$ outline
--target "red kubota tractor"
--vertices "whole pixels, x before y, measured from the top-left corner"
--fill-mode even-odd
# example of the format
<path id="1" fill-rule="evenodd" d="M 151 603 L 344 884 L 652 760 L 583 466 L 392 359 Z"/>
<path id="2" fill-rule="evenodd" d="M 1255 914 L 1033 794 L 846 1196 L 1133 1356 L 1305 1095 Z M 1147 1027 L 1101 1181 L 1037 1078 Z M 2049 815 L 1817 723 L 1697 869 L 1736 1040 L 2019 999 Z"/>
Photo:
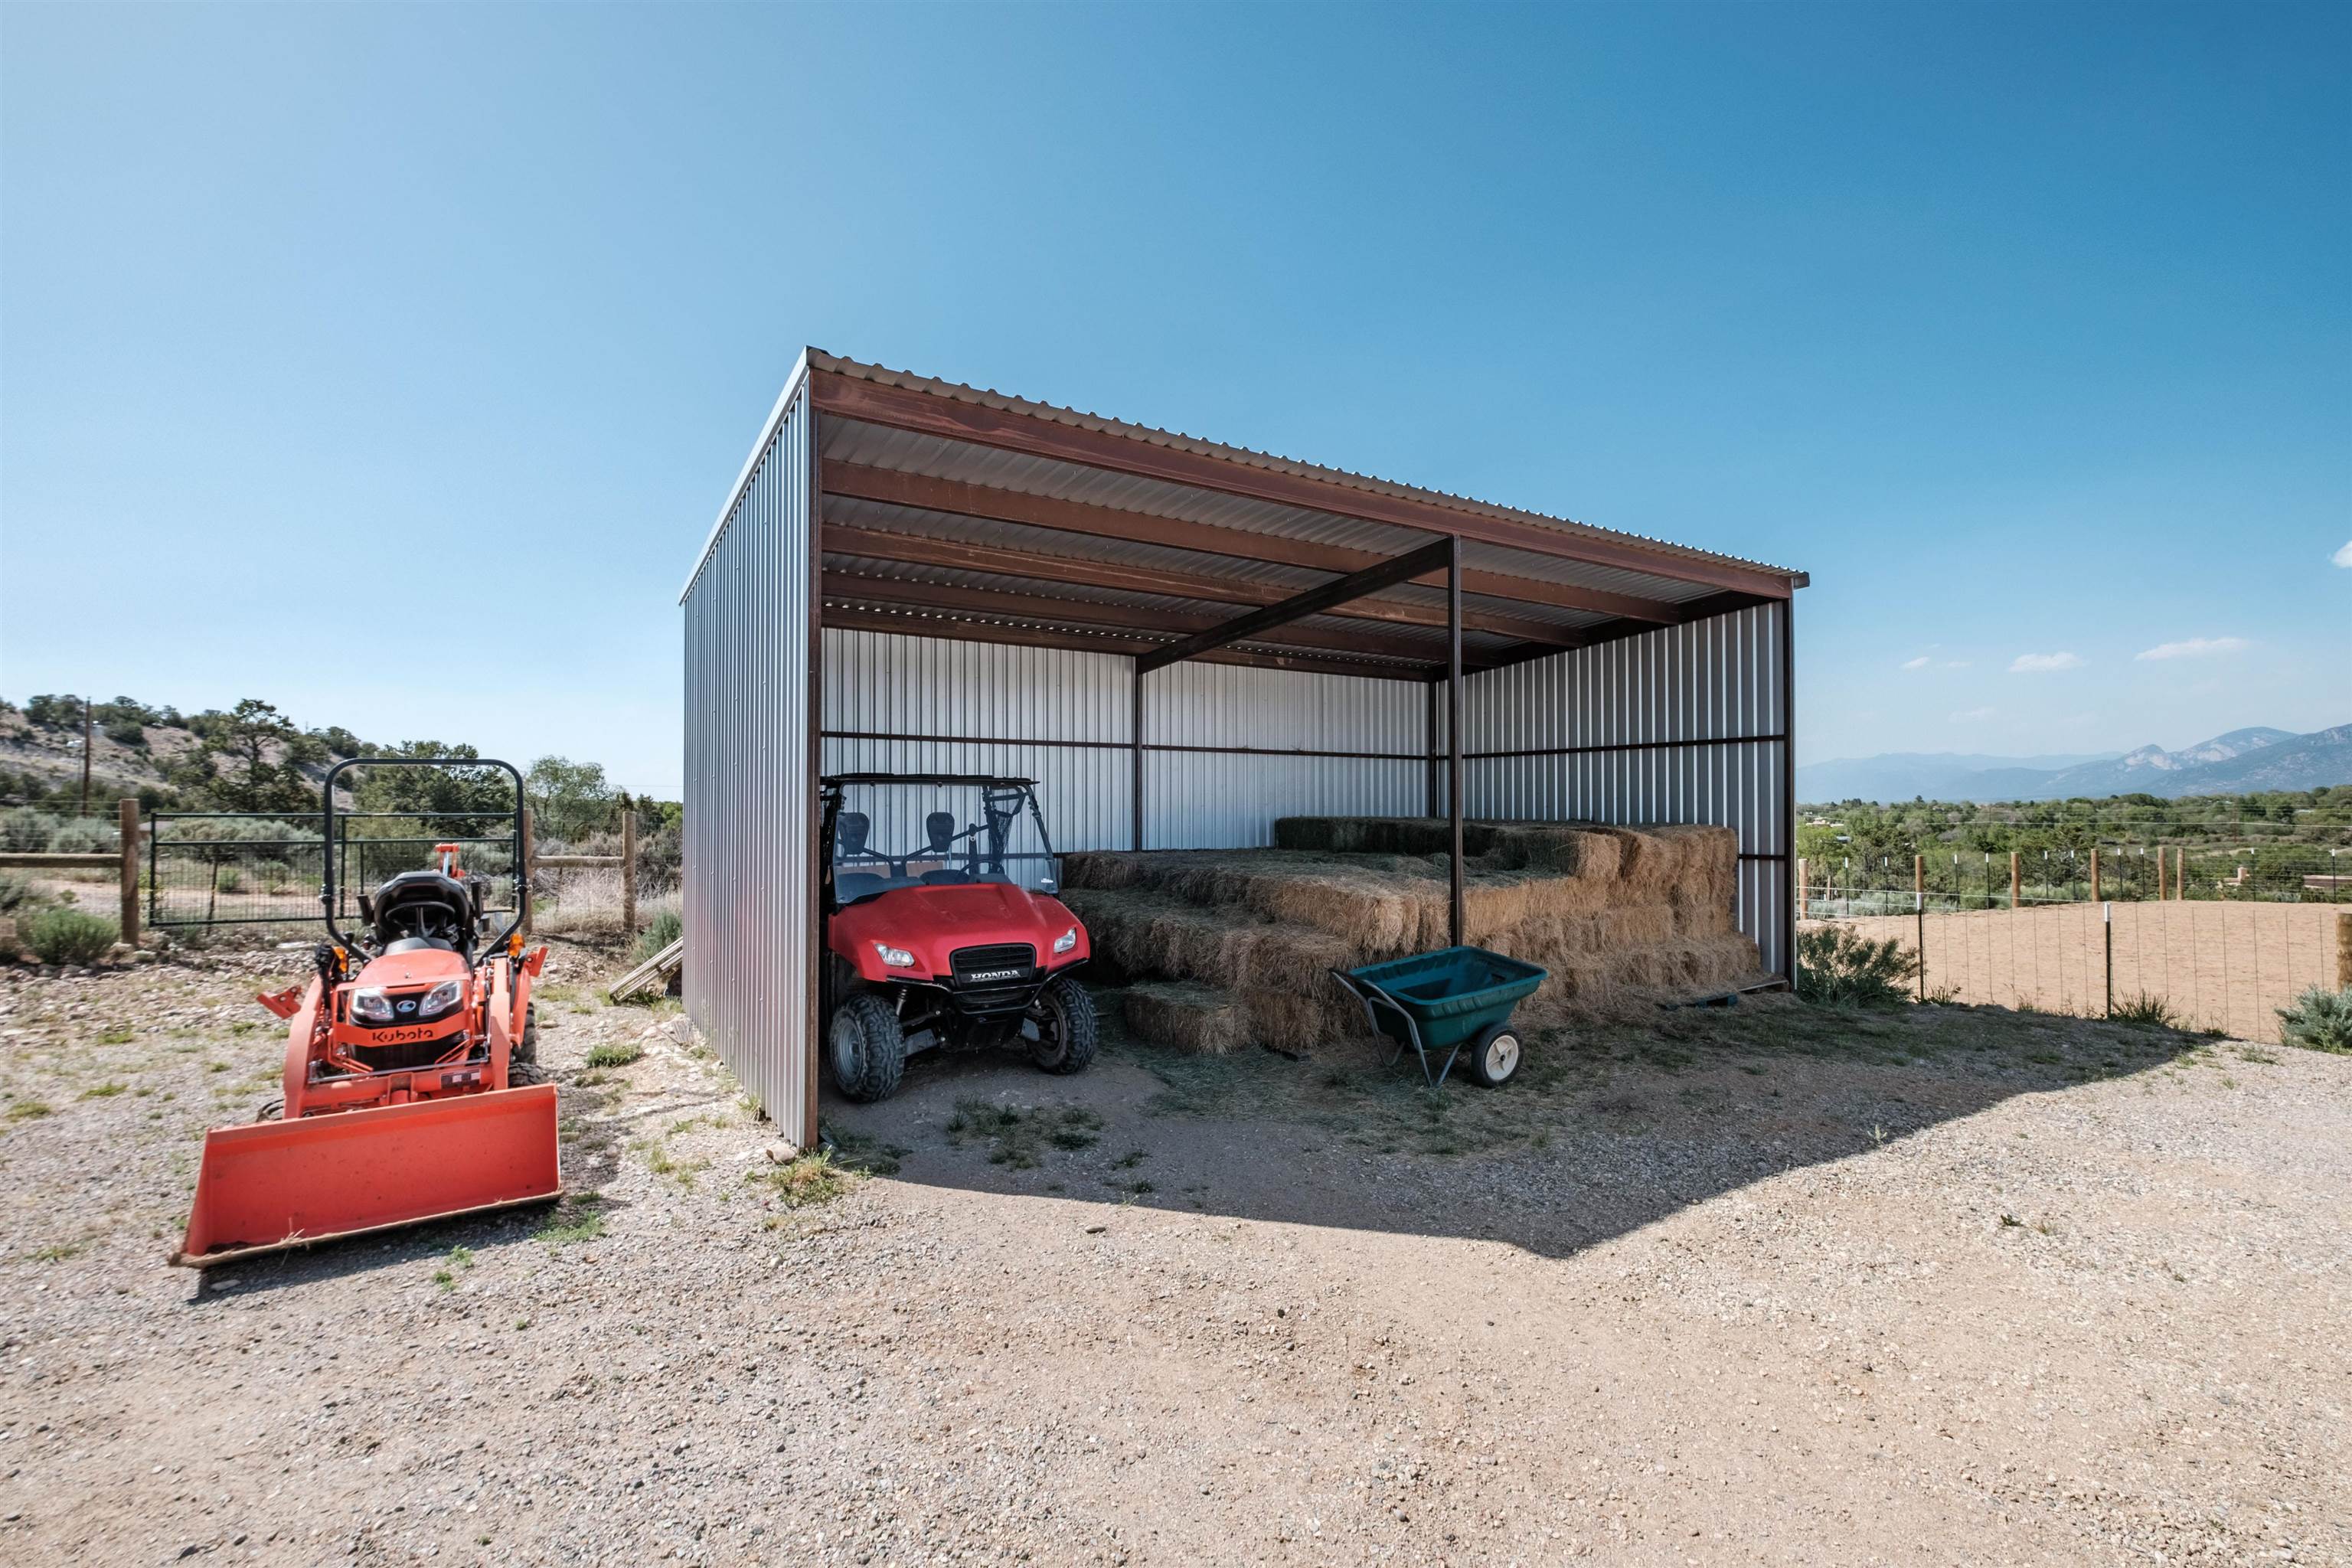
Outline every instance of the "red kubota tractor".
<path id="1" fill-rule="evenodd" d="M 530 1082 L 536 1041 L 530 992 L 547 949 L 524 952 L 520 931 L 530 896 L 522 868 L 522 779 L 509 763 L 477 759 L 354 759 L 335 765 L 324 781 L 322 902 L 329 938 L 314 949 L 314 978 L 258 1000 L 289 1024 L 280 1115 L 207 1133 L 187 1235 L 171 1261 L 200 1268 L 267 1252 L 471 1212 L 551 1199 L 560 1194 L 555 1086 Z M 336 779 L 353 765 L 504 769 L 515 784 L 511 863 L 517 869 L 513 920 L 492 936 L 483 879 L 467 872 L 454 844 L 436 844 L 432 868 L 401 871 L 357 900 L 364 929 L 354 938 L 338 928 Z"/>
<path id="2" fill-rule="evenodd" d="M 1097 1054 L 1097 1021 L 1091 997 L 1073 974 L 1091 952 L 1084 926 L 1056 897 L 1059 870 L 1029 780 L 990 775 L 854 773 L 822 779 L 821 871 L 826 956 L 822 998 L 827 1069 L 838 1090 L 854 1100 L 878 1100 L 897 1089 L 907 1056 L 930 1048 L 1022 1048 L 1042 1070 L 1065 1075 L 1084 1069 Z"/>

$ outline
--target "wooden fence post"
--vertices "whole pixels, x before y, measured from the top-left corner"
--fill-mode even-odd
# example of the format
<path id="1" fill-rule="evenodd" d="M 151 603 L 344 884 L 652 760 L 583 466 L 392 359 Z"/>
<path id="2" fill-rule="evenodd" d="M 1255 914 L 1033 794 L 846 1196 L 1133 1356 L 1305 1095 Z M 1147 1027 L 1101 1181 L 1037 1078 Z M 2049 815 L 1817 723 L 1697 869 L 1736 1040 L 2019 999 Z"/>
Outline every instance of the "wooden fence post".
<path id="1" fill-rule="evenodd" d="M 637 818 L 634 809 L 622 812 L 622 921 L 625 939 L 633 942 L 637 931 Z"/>
<path id="2" fill-rule="evenodd" d="M 119 806 L 121 850 L 121 904 L 120 925 L 121 941 L 135 948 L 140 942 L 139 865 L 140 845 L 140 803 L 134 798 L 121 800 Z"/>
<path id="3" fill-rule="evenodd" d="M 2020 851 L 2012 850 L 2010 855 L 2011 910 L 2015 910 L 2021 906 L 2021 859 Z"/>
<path id="4" fill-rule="evenodd" d="M 522 863 L 519 876 L 518 896 L 523 913 L 521 934 L 528 939 L 534 931 L 531 910 L 530 887 L 536 865 L 536 857 L 532 814 L 526 807 L 521 814 Z"/>
<path id="5" fill-rule="evenodd" d="M 2098 848 L 2094 847 L 2089 853 L 2090 902 L 2102 902 L 2100 858 Z"/>
<path id="6" fill-rule="evenodd" d="M 1799 920 L 1806 918 L 1809 906 L 1807 882 L 1809 867 L 1807 858 L 1800 857 L 1795 860 L 1796 873 L 1796 910 Z"/>
<path id="7" fill-rule="evenodd" d="M 2337 916 L 2336 983 L 2338 990 L 2352 989 L 2352 911 L 2340 911 Z"/>

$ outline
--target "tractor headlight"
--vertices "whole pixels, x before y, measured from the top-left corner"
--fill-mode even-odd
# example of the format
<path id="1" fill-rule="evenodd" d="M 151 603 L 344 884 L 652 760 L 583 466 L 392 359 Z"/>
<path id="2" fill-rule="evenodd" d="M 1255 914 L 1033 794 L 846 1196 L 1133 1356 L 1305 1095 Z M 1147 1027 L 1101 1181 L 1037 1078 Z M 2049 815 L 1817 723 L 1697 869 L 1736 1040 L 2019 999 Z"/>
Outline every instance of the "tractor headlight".
<path id="1" fill-rule="evenodd" d="M 463 982 L 453 979 L 438 984 L 418 1004 L 417 1016 L 421 1020 L 438 1016 L 458 1005 L 463 992 Z"/>
<path id="2" fill-rule="evenodd" d="M 368 987 L 352 992 L 349 1007 L 351 1016 L 356 1020 L 373 1023 L 390 1023 L 394 1018 L 393 1007 L 384 992 L 381 988 Z"/>
<path id="3" fill-rule="evenodd" d="M 1072 926 L 1053 942 L 1052 954 L 1058 955 L 1071 951 L 1076 943 L 1078 933 L 1076 926 Z"/>
<path id="4" fill-rule="evenodd" d="M 910 969 L 916 967 L 915 957 L 909 951 L 876 941 L 873 945 L 887 967 Z"/>

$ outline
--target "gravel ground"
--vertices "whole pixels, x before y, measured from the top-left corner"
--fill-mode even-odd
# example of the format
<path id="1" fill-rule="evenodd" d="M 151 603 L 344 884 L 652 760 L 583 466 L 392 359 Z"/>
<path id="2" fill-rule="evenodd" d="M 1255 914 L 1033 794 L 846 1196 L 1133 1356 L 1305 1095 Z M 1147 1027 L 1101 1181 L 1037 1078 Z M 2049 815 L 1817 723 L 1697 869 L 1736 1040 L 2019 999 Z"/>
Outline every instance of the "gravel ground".
<path id="1" fill-rule="evenodd" d="M 892 1102 L 826 1109 L 834 1164 L 779 1164 L 769 1129 L 666 1008 L 600 1005 L 596 954 L 567 947 L 551 966 L 543 1052 L 562 1082 L 569 1198 L 554 1212 L 463 1222 L 197 1276 L 169 1268 L 205 1125 L 243 1119 L 270 1093 L 282 1036 L 248 997 L 284 965 L 278 955 L 63 978 L 0 972 L 0 1557 L 11 1562 L 954 1563 L 2352 1563 L 2352 1356 L 2344 1325 L 2352 1221 L 2352 1059 L 1958 1006 L 1846 1016 L 1772 1004 L 1536 1041 L 1522 1082 L 1496 1094 L 1260 1054 L 1202 1062 L 1114 1038 L 1095 1071 L 1063 1080 L 1000 1061 L 919 1059 Z M 590 1047 L 629 1043 L 640 1060 L 591 1071 Z"/>

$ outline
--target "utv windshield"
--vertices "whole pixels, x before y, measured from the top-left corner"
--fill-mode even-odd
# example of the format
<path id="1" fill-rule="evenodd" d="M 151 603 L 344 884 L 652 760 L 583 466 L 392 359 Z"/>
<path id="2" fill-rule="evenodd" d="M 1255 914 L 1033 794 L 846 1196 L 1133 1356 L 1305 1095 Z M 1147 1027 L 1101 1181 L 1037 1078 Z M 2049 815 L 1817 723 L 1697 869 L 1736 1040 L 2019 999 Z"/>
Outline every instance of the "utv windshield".
<path id="1" fill-rule="evenodd" d="M 829 781 L 825 792 L 835 902 L 844 906 L 895 889 L 990 882 L 1052 894 L 1059 890 L 1059 863 L 1046 836 L 1030 785 L 1021 781 L 844 780 Z"/>

